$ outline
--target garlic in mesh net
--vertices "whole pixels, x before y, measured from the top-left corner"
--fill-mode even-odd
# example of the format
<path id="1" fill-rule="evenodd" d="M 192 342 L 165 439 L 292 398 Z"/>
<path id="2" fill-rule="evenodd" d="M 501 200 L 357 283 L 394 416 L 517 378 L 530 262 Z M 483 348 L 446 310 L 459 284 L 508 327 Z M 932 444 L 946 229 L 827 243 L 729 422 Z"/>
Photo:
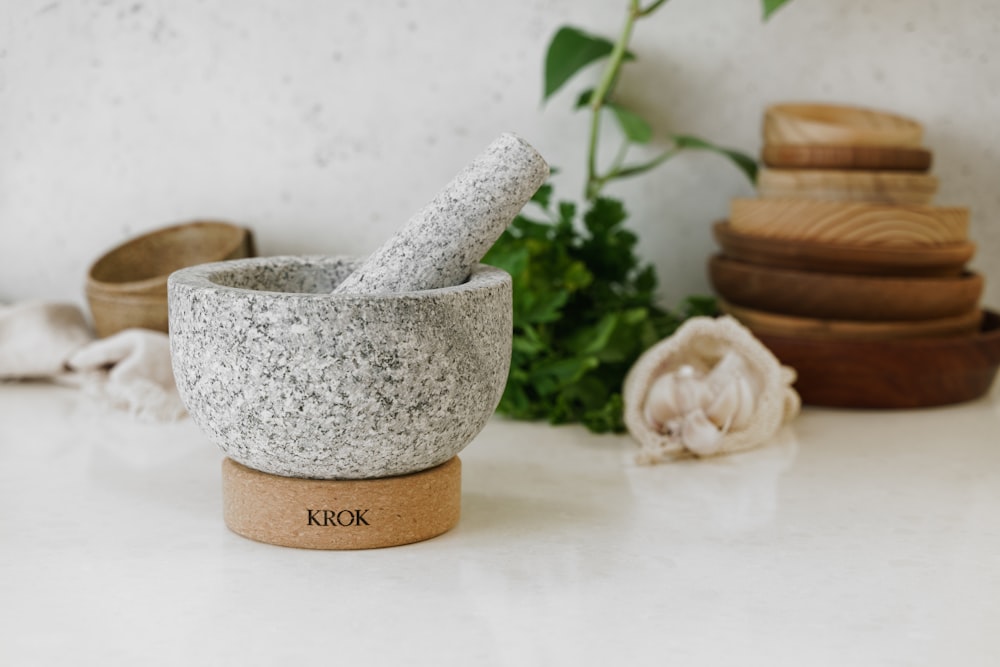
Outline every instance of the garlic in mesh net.
<path id="1" fill-rule="evenodd" d="M 674 335 L 654 345 L 639 358 L 627 376 L 623 390 L 626 426 L 642 448 L 638 458 L 640 462 L 649 463 L 672 459 L 688 453 L 698 456 L 707 456 L 749 449 L 769 441 L 781 426 L 798 413 L 801 400 L 791 386 L 795 378 L 794 370 L 781 364 L 746 328 L 730 316 L 719 318 L 695 317 L 684 323 Z"/>

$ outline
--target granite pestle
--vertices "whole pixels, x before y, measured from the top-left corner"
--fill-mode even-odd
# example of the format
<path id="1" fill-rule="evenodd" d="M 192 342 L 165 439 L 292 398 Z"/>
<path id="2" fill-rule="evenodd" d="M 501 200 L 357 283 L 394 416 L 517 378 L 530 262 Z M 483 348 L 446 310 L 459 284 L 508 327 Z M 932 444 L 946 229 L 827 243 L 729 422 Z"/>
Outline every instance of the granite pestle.
<path id="1" fill-rule="evenodd" d="M 549 167 L 539 153 L 528 143 L 514 134 L 504 133 L 487 147 L 485 151 L 463 169 L 434 199 L 415 215 L 391 238 L 333 290 L 334 294 L 377 294 L 407 292 L 434 289 L 458 285 L 467 280 L 474 267 L 548 177 Z"/>

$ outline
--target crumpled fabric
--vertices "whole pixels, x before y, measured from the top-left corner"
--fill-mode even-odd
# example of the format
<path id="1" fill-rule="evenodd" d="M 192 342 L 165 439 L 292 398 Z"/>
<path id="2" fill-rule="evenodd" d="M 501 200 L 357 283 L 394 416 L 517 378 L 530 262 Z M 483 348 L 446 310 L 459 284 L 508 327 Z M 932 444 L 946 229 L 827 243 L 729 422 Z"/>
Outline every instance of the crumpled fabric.
<path id="1" fill-rule="evenodd" d="M 126 411 L 143 420 L 172 421 L 183 417 L 186 412 L 176 388 L 172 371 L 168 336 L 162 332 L 140 329 L 127 329 L 104 339 L 95 339 L 82 311 L 74 304 L 31 301 L 10 305 L 0 305 L 0 381 L 45 380 L 79 388 L 107 405 Z"/>

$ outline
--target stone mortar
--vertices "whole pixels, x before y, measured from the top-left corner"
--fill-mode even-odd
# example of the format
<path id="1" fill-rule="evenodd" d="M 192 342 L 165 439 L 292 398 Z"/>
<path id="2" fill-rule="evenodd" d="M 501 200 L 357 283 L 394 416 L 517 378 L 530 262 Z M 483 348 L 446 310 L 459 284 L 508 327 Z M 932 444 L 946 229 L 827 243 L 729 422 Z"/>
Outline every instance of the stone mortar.
<path id="1" fill-rule="evenodd" d="M 286 476 L 321 479 L 363 479 L 407 474 L 440 465 L 462 450 L 485 425 L 500 400 L 509 370 L 512 328 L 511 278 L 500 269 L 478 264 L 465 284 L 440 289 L 373 295 L 331 294 L 335 286 L 359 266 L 360 260 L 334 257 L 269 257 L 201 265 L 176 272 L 169 278 L 169 318 L 173 366 L 178 388 L 193 420 L 231 459 L 262 472 Z"/>

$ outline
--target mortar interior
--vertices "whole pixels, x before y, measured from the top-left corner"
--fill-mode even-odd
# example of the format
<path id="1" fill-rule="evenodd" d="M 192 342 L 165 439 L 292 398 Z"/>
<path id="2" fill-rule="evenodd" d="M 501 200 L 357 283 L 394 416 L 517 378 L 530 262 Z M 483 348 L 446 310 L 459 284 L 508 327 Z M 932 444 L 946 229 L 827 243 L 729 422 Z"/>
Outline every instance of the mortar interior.
<path id="1" fill-rule="evenodd" d="M 485 269 L 495 272 L 494 268 L 481 265 L 474 269 L 472 276 L 461 284 L 449 287 L 413 292 L 370 294 L 330 294 L 335 288 L 361 265 L 362 259 L 335 257 L 312 258 L 308 257 L 271 257 L 229 262 L 205 276 L 211 284 L 226 288 L 276 294 L 301 295 L 314 295 L 342 299 L 388 299 L 421 295 L 429 296 L 450 291 L 473 289 L 483 282 L 491 282 L 483 274 Z"/>
<path id="2" fill-rule="evenodd" d="M 360 262 L 356 260 L 324 261 L 309 259 L 286 260 L 276 261 L 273 260 L 267 263 L 241 263 L 230 268 L 224 268 L 210 274 L 208 278 L 211 283 L 223 287 L 277 293 L 300 294 L 328 294 L 353 271 Z"/>

